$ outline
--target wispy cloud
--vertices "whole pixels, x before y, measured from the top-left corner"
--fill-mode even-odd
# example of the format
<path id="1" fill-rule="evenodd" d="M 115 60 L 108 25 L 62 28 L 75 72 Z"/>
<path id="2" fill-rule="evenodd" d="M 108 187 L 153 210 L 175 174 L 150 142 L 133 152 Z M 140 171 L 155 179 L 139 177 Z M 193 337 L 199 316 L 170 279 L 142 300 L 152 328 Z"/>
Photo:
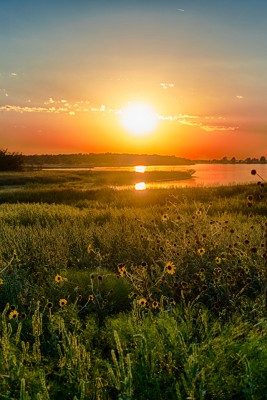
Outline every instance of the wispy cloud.
<path id="1" fill-rule="evenodd" d="M 197 119 L 201 117 L 194 115 L 183 114 L 179 114 L 177 115 L 173 115 L 163 116 L 161 115 L 160 114 L 159 119 L 164 120 L 175 121 L 179 120 L 178 121 L 186 119 Z"/>
<path id="2" fill-rule="evenodd" d="M 121 110 L 117 109 L 108 108 L 108 107 L 102 104 L 102 105 L 99 106 L 101 107 L 95 107 L 91 108 L 91 111 L 94 112 L 98 112 L 108 114 L 120 114 L 121 112 Z"/>
<path id="3" fill-rule="evenodd" d="M 6 97 L 8 97 L 9 96 L 6 90 L 7 89 L 0 89 L 0 94 L 2 94 Z"/>
<path id="4" fill-rule="evenodd" d="M 0 106 L 0 111 L 5 112 L 30 113 L 47 113 L 58 114 L 63 113 L 68 114 L 72 116 L 78 113 L 98 112 L 101 113 L 112 113 L 116 114 L 120 113 L 120 110 L 111 109 L 102 104 L 93 108 L 90 101 L 80 101 L 73 103 L 65 99 L 58 99 L 56 100 L 51 97 L 43 103 L 43 106 L 38 106 L 22 105 L 13 105 L 9 104 Z M 30 100 L 27 100 L 27 104 L 31 102 Z"/>
<path id="5" fill-rule="evenodd" d="M 236 98 L 239 99 L 243 99 L 245 97 L 241 95 L 236 95 Z"/>
<path id="6" fill-rule="evenodd" d="M 160 85 L 163 89 L 167 89 L 175 87 L 174 86 L 174 84 L 172 83 L 160 83 Z"/>
<path id="7" fill-rule="evenodd" d="M 0 112 L 32 113 L 69 114 L 67 115 L 73 116 L 80 113 L 101 113 L 102 115 L 115 114 L 113 115 L 120 114 L 123 110 L 110 108 L 103 104 L 96 106 L 92 106 L 91 102 L 87 100 L 85 101 L 71 102 L 65 99 L 58 99 L 56 100 L 51 97 L 41 106 L 33 106 L 27 101 L 28 105 L 13 105 L 9 104 L 0 106 Z M 234 131 L 240 128 L 237 126 L 228 126 L 222 116 L 208 116 L 184 114 L 178 114 L 176 115 L 158 115 L 159 120 L 176 122 L 180 124 L 199 128 L 208 132 L 219 131 Z"/>
<path id="8" fill-rule="evenodd" d="M 215 126 L 202 125 L 201 128 L 202 129 L 209 132 L 220 131 L 235 131 L 239 129 L 239 127 L 238 126 L 232 127 L 234 126 L 229 126 L 213 125 Z"/>
<path id="9" fill-rule="evenodd" d="M 0 111 L 5 112 L 16 112 L 20 113 L 27 112 L 47 112 L 48 110 L 47 108 L 43 107 L 29 107 L 25 106 L 9 105 L 3 105 L 5 106 L 0 106 Z"/>
<path id="10" fill-rule="evenodd" d="M 221 125 L 215 124 L 214 125 L 210 124 L 206 124 L 206 120 L 210 120 L 216 122 L 223 120 L 222 116 L 215 117 L 217 116 L 203 116 L 197 115 L 177 114 L 179 115 L 159 116 L 159 119 L 163 120 L 174 121 L 176 121 L 183 125 L 199 127 L 201 129 L 209 132 L 220 131 L 234 131 L 239 129 L 239 127 L 237 126 L 229 126 L 225 124 Z"/>

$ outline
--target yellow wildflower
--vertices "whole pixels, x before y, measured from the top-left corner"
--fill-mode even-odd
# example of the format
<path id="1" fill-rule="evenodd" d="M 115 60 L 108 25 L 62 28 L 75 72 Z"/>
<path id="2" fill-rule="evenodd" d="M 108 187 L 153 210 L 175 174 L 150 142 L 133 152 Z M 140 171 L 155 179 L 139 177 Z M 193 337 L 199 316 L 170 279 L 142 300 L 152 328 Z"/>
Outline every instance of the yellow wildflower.
<path id="1" fill-rule="evenodd" d="M 17 319 L 19 314 L 17 310 L 12 310 L 9 314 L 9 319 Z"/>
<path id="2" fill-rule="evenodd" d="M 164 271 L 171 275 L 173 275 L 175 272 L 175 267 L 174 263 L 169 261 L 170 262 L 167 262 L 164 268 Z"/>
<path id="3" fill-rule="evenodd" d="M 124 264 L 119 264 L 118 266 L 118 270 L 120 277 L 123 277 L 124 276 L 126 272 L 126 268 Z"/>
<path id="4" fill-rule="evenodd" d="M 67 300 L 62 298 L 62 299 L 59 300 L 59 304 L 61 308 L 62 307 L 66 305 L 67 304 Z"/>
<path id="5" fill-rule="evenodd" d="M 87 248 L 87 250 L 88 254 L 93 253 L 95 252 L 93 247 L 90 243 Z"/>
<path id="6" fill-rule="evenodd" d="M 163 222 L 165 222 L 169 220 L 169 216 L 166 214 L 164 214 L 161 219 L 162 219 Z"/>
<path id="7" fill-rule="evenodd" d="M 58 282 L 62 282 L 63 280 L 62 276 L 58 274 L 55 276 L 55 281 Z"/>
<path id="8" fill-rule="evenodd" d="M 147 302 L 148 301 L 144 298 L 142 298 L 137 301 L 138 305 L 143 306 L 141 307 L 145 307 Z"/>
<path id="9" fill-rule="evenodd" d="M 201 255 L 204 255 L 205 251 L 205 250 L 203 247 L 198 249 L 198 253 Z"/>
<path id="10" fill-rule="evenodd" d="M 153 301 L 152 304 L 152 308 L 154 308 L 154 309 L 159 307 L 159 302 L 157 301 Z"/>

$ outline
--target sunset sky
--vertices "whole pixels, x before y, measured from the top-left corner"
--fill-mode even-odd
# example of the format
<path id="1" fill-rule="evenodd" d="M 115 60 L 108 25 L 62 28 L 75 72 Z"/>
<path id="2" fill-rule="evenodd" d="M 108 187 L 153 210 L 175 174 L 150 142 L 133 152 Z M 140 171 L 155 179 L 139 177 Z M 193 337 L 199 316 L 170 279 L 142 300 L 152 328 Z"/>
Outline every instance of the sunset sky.
<path id="1" fill-rule="evenodd" d="M 224 156 L 240 158 L 267 156 L 267 0 L 261 0 L 79 0 L 10 0 L 1 2 L 0 51 L 0 147 L 26 154 L 44 154 L 101 152 L 164 154 L 175 155 L 195 159 L 220 158 Z M 152 123 L 147 127 L 146 112 L 151 113 Z M 138 132 L 137 119 L 142 126 L 142 117 L 146 121 Z M 134 111 L 134 107 L 141 108 L 141 114 Z"/>

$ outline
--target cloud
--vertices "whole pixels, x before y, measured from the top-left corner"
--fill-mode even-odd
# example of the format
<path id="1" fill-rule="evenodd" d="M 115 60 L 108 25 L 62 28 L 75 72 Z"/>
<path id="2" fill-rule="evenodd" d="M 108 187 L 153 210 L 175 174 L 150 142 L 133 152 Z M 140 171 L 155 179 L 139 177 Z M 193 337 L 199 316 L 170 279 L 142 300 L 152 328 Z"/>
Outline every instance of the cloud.
<path id="1" fill-rule="evenodd" d="M 179 120 L 183 120 L 187 118 L 188 119 L 197 119 L 200 117 L 195 115 L 181 114 L 177 114 L 179 115 L 174 115 L 164 116 L 160 115 L 159 118 L 159 119 L 173 121 Z"/>
<path id="2" fill-rule="evenodd" d="M 205 123 L 205 120 L 213 120 L 216 122 L 219 120 L 225 119 L 221 116 L 201 116 L 197 115 L 177 114 L 179 115 L 159 116 L 159 119 L 163 120 L 176 121 L 181 124 L 183 125 L 199 127 L 201 129 L 209 132 L 218 131 L 234 131 L 240 128 L 237 126 L 217 125 L 209 125 Z"/>
<path id="3" fill-rule="evenodd" d="M 1 93 L 6 97 L 10 96 L 9 95 L 6 90 L 7 89 L 0 89 L 0 95 Z"/>
<path id="4" fill-rule="evenodd" d="M 165 89 L 173 88 L 174 86 L 174 84 L 172 83 L 160 83 L 160 85 L 163 89 L 167 90 Z"/>
<path id="5" fill-rule="evenodd" d="M 245 97 L 241 95 L 236 95 L 236 98 L 239 99 L 243 99 Z"/>
<path id="6" fill-rule="evenodd" d="M 178 121 L 180 124 L 192 126 L 196 126 L 201 127 L 203 126 L 201 122 L 195 122 L 189 121 L 185 119 L 182 119 Z"/>
<path id="7" fill-rule="evenodd" d="M 28 101 L 28 106 L 12 105 L 4 105 L 0 106 L 0 112 L 32 113 L 40 113 L 63 114 L 73 116 L 79 113 L 87 113 L 91 112 L 96 113 L 101 113 L 101 115 L 114 114 L 116 115 L 121 113 L 122 111 L 118 109 L 112 109 L 103 104 L 98 106 L 92 107 L 90 101 L 81 101 L 72 103 L 64 99 L 60 99 L 56 100 L 51 97 L 46 101 L 45 101 L 43 106 L 31 106 Z M 165 121 L 173 121 L 181 124 L 198 128 L 208 132 L 221 131 L 234 131 L 240 128 L 237 126 L 228 126 L 225 123 L 225 119 L 221 116 L 207 116 L 184 114 L 179 114 L 175 115 L 158 115 L 158 119 Z M 224 122 L 221 124 L 217 122 L 219 122 Z M 1 89 L 4 93 L 4 89 Z"/>
<path id="8" fill-rule="evenodd" d="M 202 125 L 202 129 L 209 132 L 218 131 L 235 131 L 239 129 L 239 127 L 237 126 L 234 127 L 230 126 L 214 126 Z"/>
<path id="9" fill-rule="evenodd" d="M 41 107 L 31 107 L 11 105 L 3 105 L 5 106 L 0 106 L 0 111 L 13 112 L 23 113 L 24 112 L 47 112 L 47 108 Z"/>
<path id="10" fill-rule="evenodd" d="M 110 114 L 120 114 L 122 110 L 114 109 L 109 108 L 102 104 L 100 107 L 92 107 L 91 110 L 93 112 L 99 112 L 107 114 L 107 113 Z"/>
<path id="11" fill-rule="evenodd" d="M 22 105 L 11 105 L 11 104 L 0 106 L 0 111 L 5 112 L 30 113 L 48 113 L 57 114 L 64 113 L 72 116 L 78 113 L 98 112 L 104 114 L 102 113 L 116 114 L 120 113 L 120 110 L 113 109 L 106 107 L 103 103 L 99 106 L 95 107 L 91 107 L 90 101 L 81 101 L 72 103 L 65 99 L 58 99 L 56 100 L 51 97 L 43 103 L 43 106 L 38 106 Z M 28 104 L 32 101 L 26 100 Z"/>

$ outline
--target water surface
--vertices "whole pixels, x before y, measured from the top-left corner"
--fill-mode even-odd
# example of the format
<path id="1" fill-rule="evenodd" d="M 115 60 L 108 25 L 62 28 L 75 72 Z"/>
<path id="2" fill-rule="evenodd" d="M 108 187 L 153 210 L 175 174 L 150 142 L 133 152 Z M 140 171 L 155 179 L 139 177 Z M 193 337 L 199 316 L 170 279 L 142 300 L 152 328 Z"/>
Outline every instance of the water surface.
<path id="1" fill-rule="evenodd" d="M 267 164 L 197 164 L 189 166 L 146 166 L 146 171 L 183 171 L 194 168 L 195 172 L 191 179 L 183 180 L 148 183 L 146 184 L 146 188 L 156 188 L 163 187 L 161 188 L 182 187 L 205 186 L 227 185 L 251 183 L 255 183 L 261 179 L 256 174 L 255 176 L 251 175 L 251 170 L 255 169 L 260 176 L 267 180 Z M 137 171 L 136 167 L 98 167 L 93 170 L 120 171 Z M 145 183 L 145 179 L 142 179 L 142 172 L 140 172 L 140 182 Z M 140 186 L 144 188 L 144 184 Z"/>

